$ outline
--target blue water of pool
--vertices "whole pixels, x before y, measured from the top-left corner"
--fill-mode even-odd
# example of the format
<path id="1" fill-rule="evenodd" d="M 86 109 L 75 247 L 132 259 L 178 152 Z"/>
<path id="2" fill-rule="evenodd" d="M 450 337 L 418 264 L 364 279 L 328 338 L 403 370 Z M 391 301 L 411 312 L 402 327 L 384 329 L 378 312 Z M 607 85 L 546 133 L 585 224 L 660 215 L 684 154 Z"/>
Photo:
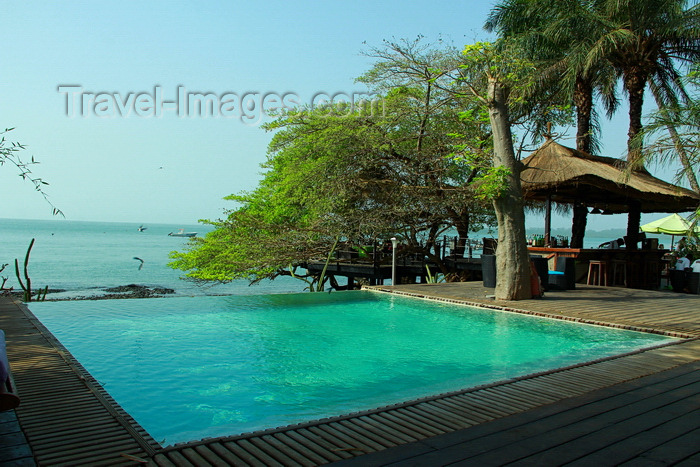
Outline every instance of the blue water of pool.
<path id="1" fill-rule="evenodd" d="M 215 436 L 229 435 L 351 412 L 559 367 L 659 344 L 671 338 L 660 336 L 417 299 L 358 291 L 327 294 L 296 294 L 32 303 L 31 310 L 78 360 L 157 441 L 168 444 Z"/>

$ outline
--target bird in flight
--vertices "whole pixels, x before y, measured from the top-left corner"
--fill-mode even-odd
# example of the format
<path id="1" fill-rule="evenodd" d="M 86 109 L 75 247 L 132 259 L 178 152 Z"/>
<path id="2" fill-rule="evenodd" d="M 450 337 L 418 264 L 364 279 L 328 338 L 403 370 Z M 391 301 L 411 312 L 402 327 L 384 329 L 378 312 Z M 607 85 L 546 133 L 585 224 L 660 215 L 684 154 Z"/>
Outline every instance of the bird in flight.
<path id="1" fill-rule="evenodd" d="M 134 260 L 136 260 L 140 261 L 140 266 L 139 264 L 138 270 L 141 270 L 143 266 L 144 262 L 144 260 L 138 257 L 133 257 Z"/>

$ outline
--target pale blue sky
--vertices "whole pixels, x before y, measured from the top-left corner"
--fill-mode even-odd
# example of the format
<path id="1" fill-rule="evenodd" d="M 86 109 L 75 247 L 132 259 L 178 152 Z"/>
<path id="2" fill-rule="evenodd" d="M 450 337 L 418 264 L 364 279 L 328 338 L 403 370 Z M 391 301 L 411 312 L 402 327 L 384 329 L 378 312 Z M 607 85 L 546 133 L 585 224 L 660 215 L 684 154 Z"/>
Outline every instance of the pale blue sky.
<path id="1" fill-rule="evenodd" d="M 181 85 L 189 92 L 243 95 L 247 93 L 293 94 L 300 102 L 308 102 L 315 93 L 360 92 L 366 90 L 353 80 L 370 67 L 372 60 L 361 53 L 389 38 L 415 38 L 419 33 L 434 41 L 440 36 L 458 46 L 490 38 L 481 28 L 493 2 L 476 1 L 376 1 L 163 2 L 78 2 L 10 1 L 3 4 L 0 92 L 0 127 L 17 127 L 6 138 L 27 144 L 24 159 L 36 158 L 42 163 L 34 168 L 35 174 L 51 182 L 47 189 L 51 200 L 71 220 L 190 224 L 201 218 L 220 218 L 231 204 L 221 199 L 229 194 L 255 188 L 270 136 L 257 126 L 234 116 L 180 116 L 166 105 L 160 116 L 154 116 L 147 102 L 141 117 L 133 109 L 124 117 L 114 105 L 101 109 L 111 117 L 97 116 L 94 101 L 84 114 L 67 104 L 68 91 L 58 92 L 61 85 L 79 86 L 80 93 L 118 93 L 123 100 L 138 93 L 154 96 L 159 91 L 163 101 L 174 100 Z M 21 181 L 12 167 L 0 167 L 0 218 L 51 219 L 51 209 L 29 184 Z M 626 117 L 622 115 L 604 126 L 604 154 L 617 157 L 625 151 Z M 590 222 L 593 229 L 624 226 L 624 219 L 596 216 Z M 569 220 L 558 219 L 555 224 L 565 226 Z"/>

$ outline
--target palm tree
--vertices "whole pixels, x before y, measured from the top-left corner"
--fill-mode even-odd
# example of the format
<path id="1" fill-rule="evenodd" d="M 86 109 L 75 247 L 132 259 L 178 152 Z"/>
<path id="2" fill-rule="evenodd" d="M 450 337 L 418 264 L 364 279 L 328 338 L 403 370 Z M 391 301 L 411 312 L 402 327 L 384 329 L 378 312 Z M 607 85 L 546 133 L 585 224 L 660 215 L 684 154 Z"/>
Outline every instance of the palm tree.
<path id="1" fill-rule="evenodd" d="M 604 31 L 592 46 L 588 55 L 587 66 L 594 66 L 601 61 L 608 60 L 615 68 L 622 79 L 623 87 L 629 100 L 628 162 L 635 162 L 639 155 L 639 148 L 633 138 L 642 130 L 642 110 L 646 85 L 652 81 L 666 99 L 674 100 L 678 93 L 684 94 L 678 69 L 678 64 L 691 63 L 700 57 L 700 37 L 698 4 L 686 9 L 688 0 L 606 0 L 597 8 Z"/>
<path id="2" fill-rule="evenodd" d="M 596 9 L 600 22 L 604 27 L 603 32 L 590 49 L 586 65 L 592 67 L 607 59 L 613 66 L 622 80 L 623 88 L 629 100 L 629 121 L 627 162 L 637 170 L 642 170 L 640 139 L 636 137 L 643 128 L 642 121 L 644 93 L 648 83 L 654 83 L 655 90 L 668 101 L 674 101 L 677 95 L 683 93 L 678 66 L 696 61 L 700 58 L 700 36 L 699 19 L 700 8 L 696 3 L 688 8 L 688 0 L 602 0 Z M 627 248 L 636 248 L 641 214 L 639 207 L 631 204 L 628 220 L 627 235 L 631 238 Z"/>
<path id="3" fill-rule="evenodd" d="M 623 88 L 629 99 L 628 163 L 642 171 L 640 161 L 641 147 L 636 136 L 642 130 L 642 110 L 646 85 L 651 82 L 664 100 L 672 102 L 683 93 L 678 66 L 686 62 L 697 61 L 700 56 L 699 6 L 695 4 L 688 8 L 688 0 L 535 0 L 506 0 L 493 10 L 486 27 L 497 27 L 502 34 L 514 34 L 532 41 L 532 37 L 544 37 L 546 42 L 561 48 L 562 61 L 558 64 L 569 70 L 566 76 L 573 77 L 574 102 L 578 113 L 577 149 L 585 150 L 586 140 L 586 111 L 597 83 L 609 92 L 604 94 L 610 102 L 610 66 L 614 69 L 616 76 L 622 79 Z M 635 249 L 641 213 L 638 206 L 631 205 L 627 232 L 632 241 L 630 246 Z M 595 79 L 600 72 L 606 79 L 602 82 Z M 614 107 L 608 107 L 609 114 Z"/>
<path id="4" fill-rule="evenodd" d="M 677 155 L 682 167 L 678 179 L 685 177 L 691 189 L 700 195 L 700 184 L 696 175 L 693 161 L 693 157 L 696 153 L 698 146 L 697 142 L 692 142 L 694 138 L 679 134 L 678 129 L 683 127 L 690 128 L 695 125 L 694 131 L 697 136 L 697 118 L 698 102 L 689 97 L 685 99 L 683 103 L 666 103 L 658 88 L 652 84 L 651 89 L 659 109 L 652 116 L 651 122 L 636 136 L 641 137 L 651 134 L 665 128 L 668 134 L 667 138 L 660 137 L 650 148 L 645 148 L 640 159 L 640 165 L 649 157 L 663 160 L 669 156 Z M 690 144 L 686 143 L 690 139 Z"/>
<path id="5" fill-rule="evenodd" d="M 586 39 L 588 23 L 584 20 L 588 15 L 584 13 L 585 6 L 581 0 L 541 0 L 536 2 L 525 0 L 505 0 L 495 6 L 488 18 L 485 27 L 488 31 L 497 31 L 500 37 L 517 41 L 537 65 L 542 77 L 541 84 L 548 87 L 552 85 L 556 86 L 563 99 L 574 104 L 577 111 L 577 149 L 589 152 L 597 145 L 594 137 L 595 117 L 593 102 L 594 86 L 593 79 L 594 73 L 584 69 L 580 55 L 573 51 L 581 49 L 581 45 Z"/>
<path id="6" fill-rule="evenodd" d="M 597 136 L 599 128 L 594 102 L 596 96 L 601 97 L 609 114 L 613 113 L 618 105 L 614 90 L 615 75 L 608 61 L 601 61 L 597 67 L 587 63 L 589 48 L 600 35 L 602 26 L 595 13 L 596 2 L 581 0 L 505 0 L 494 7 L 485 25 L 487 30 L 497 31 L 501 36 L 516 39 L 539 66 L 542 77 L 541 85 L 548 88 L 557 87 L 563 100 L 575 105 L 577 127 L 576 148 L 587 153 L 598 152 L 599 146 Z M 571 247 L 582 248 L 587 220 L 587 209 L 584 203 L 575 203 L 573 207 L 572 239 Z"/>
<path id="7" fill-rule="evenodd" d="M 677 175 L 679 180 L 684 177 L 693 191 L 700 194 L 700 185 L 697 172 L 700 168 L 700 97 L 696 92 L 694 96 L 677 103 L 666 103 L 658 90 L 653 84 L 651 88 L 658 105 L 658 110 L 652 114 L 650 120 L 645 126 L 643 130 L 637 137 L 643 141 L 649 139 L 642 152 L 643 160 L 653 159 L 662 162 L 668 162 L 678 157 L 682 166 Z M 686 85 L 696 90 L 700 89 L 700 75 L 697 64 L 694 69 L 684 81 Z"/>

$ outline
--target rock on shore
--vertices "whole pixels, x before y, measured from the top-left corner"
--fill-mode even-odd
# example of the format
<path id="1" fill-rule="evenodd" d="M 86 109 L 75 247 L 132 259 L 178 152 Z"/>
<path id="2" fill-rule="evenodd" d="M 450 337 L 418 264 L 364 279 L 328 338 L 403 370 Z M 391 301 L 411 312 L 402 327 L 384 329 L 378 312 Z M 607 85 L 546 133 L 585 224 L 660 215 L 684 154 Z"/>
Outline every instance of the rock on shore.
<path id="1" fill-rule="evenodd" d="M 161 287 L 153 287 L 153 288 L 141 285 L 133 284 L 127 285 L 104 289 L 109 294 L 103 297 L 106 298 L 147 298 L 176 293 L 173 289 Z"/>
<path id="2" fill-rule="evenodd" d="M 126 285 L 101 289 L 104 293 L 98 295 L 80 296 L 76 296 L 65 298 L 53 298 L 52 294 L 65 292 L 65 290 L 59 289 L 49 289 L 46 301 L 95 300 L 118 299 L 141 298 L 152 298 L 161 297 L 175 293 L 174 289 L 162 287 L 151 287 L 135 284 Z M 23 292 L 19 291 L 7 290 L 6 293 L 20 300 L 23 300 Z M 34 293 L 32 299 L 37 300 Z"/>

